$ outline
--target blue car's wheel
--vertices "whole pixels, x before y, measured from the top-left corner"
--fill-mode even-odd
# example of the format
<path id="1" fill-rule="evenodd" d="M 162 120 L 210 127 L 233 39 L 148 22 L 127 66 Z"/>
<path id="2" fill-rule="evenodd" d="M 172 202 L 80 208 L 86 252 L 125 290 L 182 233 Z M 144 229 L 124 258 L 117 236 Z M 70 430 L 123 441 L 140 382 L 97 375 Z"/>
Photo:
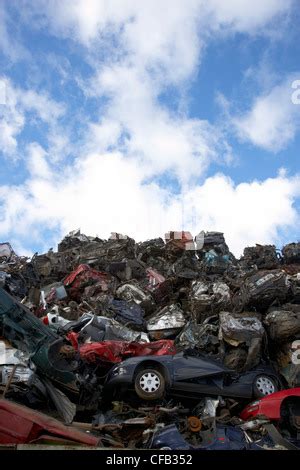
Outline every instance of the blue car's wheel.
<path id="1" fill-rule="evenodd" d="M 158 371 L 154 369 L 144 369 L 137 374 L 135 378 L 135 390 L 138 396 L 143 399 L 148 400 L 153 400 L 161 398 L 163 396 L 165 389 L 165 380 L 162 374 Z"/>
<path id="2" fill-rule="evenodd" d="M 261 398 L 276 392 L 278 391 L 278 387 L 276 381 L 272 378 L 266 375 L 259 375 L 255 377 L 255 378 L 253 386 L 253 392 L 255 397 L 257 398 Z"/>

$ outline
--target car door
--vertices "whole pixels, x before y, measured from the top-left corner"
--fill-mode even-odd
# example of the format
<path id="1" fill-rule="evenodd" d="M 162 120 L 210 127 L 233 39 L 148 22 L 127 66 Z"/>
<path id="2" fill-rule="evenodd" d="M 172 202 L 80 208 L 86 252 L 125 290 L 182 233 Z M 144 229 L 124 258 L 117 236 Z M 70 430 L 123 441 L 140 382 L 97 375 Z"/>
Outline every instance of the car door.
<path id="1" fill-rule="evenodd" d="M 214 395 L 221 394 L 223 387 L 223 379 L 227 369 L 213 361 L 203 357 L 193 356 L 189 356 L 181 353 L 174 356 L 173 359 L 173 382 L 172 389 L 174 393 L 195 395 L 208 393 Z"/>

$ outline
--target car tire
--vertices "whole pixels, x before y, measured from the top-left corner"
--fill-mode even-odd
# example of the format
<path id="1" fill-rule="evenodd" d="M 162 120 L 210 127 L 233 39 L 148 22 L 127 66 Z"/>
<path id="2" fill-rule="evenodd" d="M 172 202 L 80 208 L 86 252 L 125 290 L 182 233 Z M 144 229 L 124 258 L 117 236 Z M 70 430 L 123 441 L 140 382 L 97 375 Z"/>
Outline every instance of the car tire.
<path id="1" fill-rule="evenodd" d="M 278 391 L 278 387 L 277 383 L 274 379 L 267 375 L 259 375 L 255 377 L 253 385 L 253 393 L 255 398 L 262 398 Z"/>
<path id="2" fill-rule="evenodd" d="M 154 369 L 143 369 L 136 375 L 134 384 L 136 393 L 141 399 L 148 400 L 153 400 L 161 398 L 163 396 L 165 389 L 165 380 L 162 374 L 158 370 Z"/>

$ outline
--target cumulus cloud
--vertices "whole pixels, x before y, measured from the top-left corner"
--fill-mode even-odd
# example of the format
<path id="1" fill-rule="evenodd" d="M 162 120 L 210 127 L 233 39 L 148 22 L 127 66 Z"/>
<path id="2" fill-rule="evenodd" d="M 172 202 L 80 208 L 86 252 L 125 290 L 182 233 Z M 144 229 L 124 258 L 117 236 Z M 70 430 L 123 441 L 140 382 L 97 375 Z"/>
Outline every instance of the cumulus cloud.
<path id="1" fill-rule="evenodd" d="M 7 156 L 17 156 L 18 137 L 26 125 L 26 121 L 31 119 L 45 122 L 52 128 L 56 125 L 58 120 L 65 112 L 65 107 L 61 104 L 50 98 L 46 92 L 39 93 L 33 90 L 27 90 L 14 86 L 12 82 L 7 77 L 2 77 L 1 82 L 5 87 L 5 102 L 0 105 L 0 151 Z"/>
<path id="2" fill-rule="evenodd" d="M 200 66 L 205 47 L 211 35 L 240 33 L 269 35 L 277 16 L 289 13 L 292 2 L 279 0 L 253 0 L 250 5 L 248 0 L 187 0 L 142 1 L 138 0 L 70 0 L 48 2 L 41 0 L 37 2 L 23 2 L 22 19 L 32 26 L 63 39 L 74 42 L 93 71 L 91 78 L 78 81 L 87 99 L 99 104 L 99 111 L 93 120 L 83 119 L 86 129 L 82 140 L 78 154 L 70 166 L 64 159 L 66 148 L 69 144 L 65 128 L 60 129 L 56 124 L 66 110 L 46 93 L 13 89 L 10 108 L 13 114 L 7 123 L 6 140 L 2 137 L 7 153 L 15 151 L 20 133 L 31 113 L 49 126 L 46 138 L 53 148 L 49 149 L 33 141 L 26 147 L 26 167 L 29 177 L 19 186 L 0 186 L 0 235 L 10 234 L 26 247 L 29 232 L 31 245 L 39 241 L 41 230 L 55 231 L 56 241 L 69 230 L 80 227 L 83 232 L 107 237 L 112 230 L 128 234 L 139 240 L 157 236 L 170 229 L 187 229 L 195 233 L 203 229 L 221 230 L 225 232 L 231 248 L 238 255 L 245 244 L 272 242 L 278 239 L 279 228 L 293 226 L 297 221 L 297 214 L 293 204 L 299 193 L 299 178 L 282 174 L 264 181 L 236 184 L 222 173 L 204 180 L 206 170 L 212 162 L 228 162 L 232 152 L 221 130 L 211 122 L 191 118 L 185 111 L 184 91 Z M 163 103 L 162 96 L 171 86 L 177 99 L 170 108 Z M 177 181 L 180 189 L 160 183 L 169 175 Z"/>
<path id="3" fill-rule="evenodd" d="M 293 205 L 300 192 L 300 177 L 289 177 L 283 172 L 274 178 L 235 185 L 231 179 L 221 173 L 209 178 L 202 184 L 187 188 L 183 193 L 175 195 L 172 191 L 164 189 L 153 183 L 143 184 L 143 171 L 134 162 L 130 162 L 119 153 L 100 154 L 91 154 L 75 163 L 61 174 L 51 173 L 45 161 L 45 153 L 36 145 L 30 148 L 31 157 L 28 161 L 28 166 L 31 176 L 23 187 L 0 187 L 0 203 L 2 208 L 0 222 L 0 234 L 12 232 L 21 242 L 26 240 L 29 232 L 32 240 L 38 239 L 41 228 L 50 230 L 59 226 L 56 242 L 64 234 L 78 226 L 86 233 L 108 237 L 112 230 L 134 236 L 138 241 L 163 234 L 170 229 L 189 229 L 195 234 L 203 229 L 224 231 L 231 249 L 238 255 L 246 244 L 280 242 L 279 229 L 299 226 L 298 215 Z"/>
<path id="4" fill-rule="evenodd" d="M 27 162 L 27 166 L 30 174 L 32 178 L 40 178 L 41 180 L 45 180 L 50 179 L 53 175 L 49 165 L 47 161 L 47 153 L 38 143 L 32 143 L 28 146 L 27 151 L 28 157 Z"/>
<path id="5" fill-rule="evenodd" d="M 213 161 L 225 161 L 231 150 L 224 140 L 221 132 L 207 121 L 189 118 L 185 115 L 179 113 L 175 114 L 159 103 L 157 92 L 150 78 L 146 75 L 142 78 L 136 69 L 125 66 L 115 66 L 102 69 L 92 81 L 92 88 L 96 95 L 100 93 L 109 98 L 109 104 L 106 111 L 101 117 L 99 123 L 90 125 L 91 138 L 87 139 L 92 150 L 98 150 L 106 145 L 117 145 L 130 159 L 134 159 L 144 166 L 145 176 L 151 177 L 168 171 L 182 183 L 188 182 L 190 178 L 199 177 Z"/>
<path id="6" fill-rule="evenodd" d="M 120 33 L 121 39 L 126 39 L 126 48 L 135 53 L 147 61 L 160 62 L 169 61 L 171 57 L 180 56 L 183 52 L 190 52 L 180 60 L 190 65 L 198 54 L 199 37 L 198 24 L 202 27 L 201 35 L 205 36 L 209 30 L 218 30 L 225 29 L 229 32 L 241 32 L 266 34 L 266 26 L 272 27 L 270 22 L 289 13 L 294 0 L 254 0 L 250 3 L 246 0 L 188 0 L 184 3 L 179 0 L 153 0 L 149 2 L 142 2 L 138 0 L 112 0 L 108 2 L 104 0 L 53 0 L 49 3 L 45 0 L 40 0 L 33 3 L 28 1 L 27 16 L 36 15 L 38 27 L 50 26 L 55 34 L 62 36 L 75 38 L 85 45 L 92 45 L 95 39 L 105 40 L 109 34 Z M 187 42 L 192 48 L 187 51 Z M 195 45 L 192 40 L 197 40 Z"/>
<path id="7" fill-rule="evenodd" d="M 300 176 L 288 177 L 282 170 L 277 177 L 235 185 L 231 179 L 221 174 L 207 179 L 204 184 L 191 191 L 187 199 L 189 208 L 195 206 L 195 212 L 198 217 L 198 223 L 196 228 L 205 227 L 214 230 L 221 230 L 225 232 L 228 243 L 236 254 L 241 254 L 243 247 L 260 243 L 281 243 L 279 231 L 283 229 L 299 227 L 298 214 L 293 205 L 296 199 L 300 194 Z"/>
<path id="8" fill-rule="evenodd" d="M 23 128 L 25 121 L 22 111 L 18 108 L 17 103 L 17 98 L 15 94 L 10 85 L 9 80 L 2 78 L 1 81 L 2 84 L 5 89 L 5 99 L 4 103 L 0 105 L 0 146 L 1 150 L 4 154 L 9 155 L 13 154 L 16 150 L 17 146 L 17 140 L 16 138 Z"/>
<path id="9" fill-rule="evenodd" d="M 293 4 L 293 0 L 269 0 L 265 1 L 255 0 L 251 2 L 244 0 L 209 0 L 206 4 L 206 8 L 210 13 L 212 26 L 216 29 L 222 29 L 226 28 L 238 32 L 242 32 L 250 34 L 269 34 L 276 29 L 277 24 L 273 21 L 280 17 L 282 21 L 282 15 L 287 14 Z M 273 25 L 269 24 L 272 19 Z"/>
<path id="10" fill-rule="evenodd" d="M 4 54 L 5 57 L 9 59 L 10 62 L 16 62 L 20 60 L 28 59 L 30 56 L 29 52 L 25 49 L 21 42 L 18 38 L 16 32 L 13 36 L 10 32 L 10 27 L 15 26 L 11 20 L 6 12 L 6 6 L 4 2 L 0 2 L 0 52 Z"/>
<path id="11" fill-rule="evenodd" d="M 111 146 L 143 164 L 149 177 L 169 171 L 184 184 L 192 177 L 200 177 L 213 161 L 223 162 L 230 160 L 231 150 L 219 129 L 205 121 L 192 119 L 177 110 L 164 108 L 160 101 L 160 94 L 170 85 L 179 85 L 191 78 L 199 65 L 205 43 L 212 33 L 231 34 L 237 32 L 252 34 L 265 34 L 271 21 L 290 11 L 292 1 L 274 0 L 248 2 L 247 0 L 229 0 L 225 2 L 218 0 L 189 0 L 185 2 L 174 0 L 143 2 L 136 0 L 113 0 L 109 2 L 96 0 L 55 1 L 47 2 L 42 0 L 32 7 L 28 16 L 34 15 L 36 27 L 47 27 L 57 36 L 72 39 L 86 47 L 90 63 L 95 71 L 94 77 L 82 86 L 87 96 L 109 98 L 109 104 L 97 122 L 90 123 L 87 151 L 105 151 Z"/>
<path id="12" fill-rule="evenodd" d="M 111 60 L 120 58 L 120 54 L 124 53 L 130 56 L 137 67 L 150 68 L 159 75 L 163 72 L 171 80 L 175 82 L 188 77 L 195 69 L 201 47 L 201 41 L 198 31 L 198 19 L 203 2 L 198 0 L 189 0 L 187 5 L 177 0 L 164 0 L 163 4 L 158 0 L 154 0 L 150 2 L 141 2 L 137 0 L 91 0 L 59 1 L 55 0 L 48 2 L 42 0 L 28 5 L 27 18 L 35 18 L 36 27 L 48 27 L 56 35 L 74 40 L 87 47 L 92 55 L 98 56 L 96 45 L 106 48 Z M 111 37 L 114 37 L 116 48 L 112 46 Z M 165 14 L 161 14 L 162 7 Z"/>
<path id="13" fill-rule="evenodd" d="M 300 127 L 300 112 L 299 107 L 294 104 L 292 100 L 293 89 L 292 84 L 296 76 L 290 75 L 281 83 L 273 88 L 268 92 L 256 98 L 250 110 L 245 113 L 233 118 L 232 121 L 237 131 L 240 138 L 251 142 L 255 145 L 273 152 L 277 152 L 283 149 L 292 141 Z"/>

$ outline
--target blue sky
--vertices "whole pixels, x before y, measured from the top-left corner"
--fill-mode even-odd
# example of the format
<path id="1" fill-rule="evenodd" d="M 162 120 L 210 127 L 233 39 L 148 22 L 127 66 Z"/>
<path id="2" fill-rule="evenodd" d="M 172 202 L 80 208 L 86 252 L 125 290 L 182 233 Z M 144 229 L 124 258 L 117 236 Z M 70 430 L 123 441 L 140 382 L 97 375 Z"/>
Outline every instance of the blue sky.
<path id="1" fill-rule="evenodd" d="M 70 230 L 80 228 L 84 233 L 108 238 L 111 231 L 126 233 L 138 241 L 164 234 L 168 230 L 189 229 L 195 234 L 202 229 L 224 231 L 229 246 L 236 255 L 241 255 L 243 247 L 259 243 L 274 243 L 279 248 L 286 242 L 299 240 L 300 178 L 299 173 L 300 105 L 292 103 L 292 83 L 300 79 L 300 0 L 293 0 L 204 0 L 59 0 L 16 1 L 0 0 L 0 241 L 10 240 L 18 253 L 40 252 L 54 246 Z"/>

